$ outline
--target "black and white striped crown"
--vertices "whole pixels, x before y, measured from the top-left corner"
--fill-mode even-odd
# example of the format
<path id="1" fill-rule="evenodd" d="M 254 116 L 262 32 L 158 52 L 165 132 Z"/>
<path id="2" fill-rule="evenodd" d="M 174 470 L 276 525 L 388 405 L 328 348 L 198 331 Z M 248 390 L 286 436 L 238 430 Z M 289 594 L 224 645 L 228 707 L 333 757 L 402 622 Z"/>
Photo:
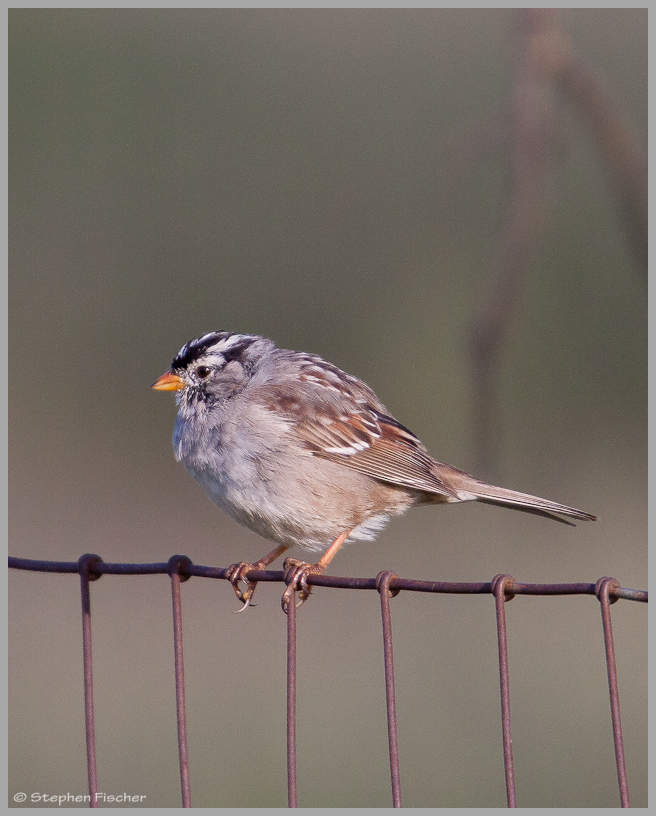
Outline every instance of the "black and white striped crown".
<path id="1" fill-rule="evenodd" d="M 172 363 L 172 370 L 185 368 L 202 357 L 214 357 L 221 358 L 222 363 L 226 364 L 232 360 L 239 358 L 247 348 L 257 341 L 263 339 L 258 336 L 241 334 L 224 331 L 214 331 L 193 339 L 184 344 L 177 354 Z"/>

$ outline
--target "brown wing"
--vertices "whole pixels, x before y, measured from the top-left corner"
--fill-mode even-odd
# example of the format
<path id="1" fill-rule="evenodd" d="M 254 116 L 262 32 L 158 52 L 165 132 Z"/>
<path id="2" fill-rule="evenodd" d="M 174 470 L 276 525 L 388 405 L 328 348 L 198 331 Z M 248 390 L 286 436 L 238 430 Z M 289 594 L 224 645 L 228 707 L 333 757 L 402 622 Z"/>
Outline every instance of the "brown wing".
<path id="1" fill-rule="evenodd" d="M 293 384 L 269 384 L 261 389 L 258 397 L 293 424 L 296 433 L 312 454 L 356 470 L 381 481 L 428 493 L 456 498 L 458 494 L 435 474 L 433 461 L 418 438 L 389 415 L 372 390 L 361 381 L 318 359 L 308 355 L 308 364 Z"/>
<path id="2" fill-rule="evenodd" d="M 457 498 L 457 493 L 443 482 L 435 473 L 433 460 L 427 453 L 421 442 L 407 429 L 391 417 L 379 415 L 376 417 L 378 433 L 377 438 L 372 438 L 367 446 L 358 450 L 342 451 L 331 449 L 312 449 L 315 454 L 366 474 L 378 480 L 420 491 L 447 497 Z M 312 430 L 304 428 L 302 432 L 304 438 L 311 446 L 314 442 Z M 352 421 L 338 422 L 341 436 L 352 426 Z"/>

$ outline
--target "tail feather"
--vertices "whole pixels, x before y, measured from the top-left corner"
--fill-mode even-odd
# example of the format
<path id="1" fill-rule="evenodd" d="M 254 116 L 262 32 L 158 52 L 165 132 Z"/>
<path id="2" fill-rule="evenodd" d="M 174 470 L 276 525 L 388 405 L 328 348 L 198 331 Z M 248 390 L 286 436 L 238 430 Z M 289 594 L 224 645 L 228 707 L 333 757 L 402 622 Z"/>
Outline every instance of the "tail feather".
<path id="1" fill-rule="evenodd" d="M 513 509 L 546 517 L 574 526 L 573 522 L 566 520 L 570 518 L 592 521 L 597 520 L 596 516 L 562 504 L 528 494 L 484 483 L 468 476 L 466 480 L 461 479 L 461 484 L 457 485 L 457 493 L 461 495 L 463 500 L 476 500 L 481 502 L 509 507 Z"/>
<path id="2" fill-rule="evenodd" d="M 500 507 L 508 507 L 515 510 L 548 518 L 570 526 L 576 526 L 575 523 L 555 513 L 545 509 L 531 506 L 526 506 L 507 500 L 502 500 L 498 498 L 492 499 L 488 498 L 478 497 L 477 501 L 494 505 Z M 577 517 L 577 519 L 590 520 L 597 520 L 596 516 L 578 511 L 573 508 L 567 508 L 567 512 L 563 510 L 559 511 L 564 515 Z"/>

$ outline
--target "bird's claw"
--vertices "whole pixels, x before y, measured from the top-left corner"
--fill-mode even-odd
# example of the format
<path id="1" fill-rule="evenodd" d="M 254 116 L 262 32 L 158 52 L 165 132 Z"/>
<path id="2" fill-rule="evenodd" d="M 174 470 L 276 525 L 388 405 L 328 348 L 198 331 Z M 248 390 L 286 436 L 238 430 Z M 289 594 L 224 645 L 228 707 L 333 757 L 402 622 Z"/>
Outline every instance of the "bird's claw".
<path id="1" fill-rule="evenodd" d="M 282 609 L 286 614 L 294 598 L 295 594 L 298 590 L 299 598 L 295 608 L 301 607 L 309 597 L 311 593 L 311 588 L 307 582 L 309 574 L 319 574 L 324 570 L 317 564 L 310 564 L 296 559 L 288 558 L 284 563 L 286 589 L 283 593 L 281 600 Z"/>
<path id="2" fill-rule="evenodd" d="M 242 612 L 250 606 L 255 608 L 256 604 L 250 603 L 258 582 L 250 581 L 243 576 L 251 570 L 257 569 L 257 566 L 249 562 L 240 562 L 230 566 L 226 572 L 226 577 L 230 582 L 237 597 L 241 601 L 243 605 L 237 612 Z"/>

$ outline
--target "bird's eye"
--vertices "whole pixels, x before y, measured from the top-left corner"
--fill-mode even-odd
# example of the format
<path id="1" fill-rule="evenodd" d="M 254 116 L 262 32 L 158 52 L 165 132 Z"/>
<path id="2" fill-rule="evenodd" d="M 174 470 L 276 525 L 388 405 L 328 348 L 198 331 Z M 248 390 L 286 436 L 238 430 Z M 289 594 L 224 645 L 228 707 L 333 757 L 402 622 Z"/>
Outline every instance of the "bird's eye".
<path id="1" fill-rule="evenodd" d="M 210 368 L 207 366 L 197 366 L 199 367 L 195 370 L 199 378 L 203 379 L 207 377 L 210 373 Z"/>

